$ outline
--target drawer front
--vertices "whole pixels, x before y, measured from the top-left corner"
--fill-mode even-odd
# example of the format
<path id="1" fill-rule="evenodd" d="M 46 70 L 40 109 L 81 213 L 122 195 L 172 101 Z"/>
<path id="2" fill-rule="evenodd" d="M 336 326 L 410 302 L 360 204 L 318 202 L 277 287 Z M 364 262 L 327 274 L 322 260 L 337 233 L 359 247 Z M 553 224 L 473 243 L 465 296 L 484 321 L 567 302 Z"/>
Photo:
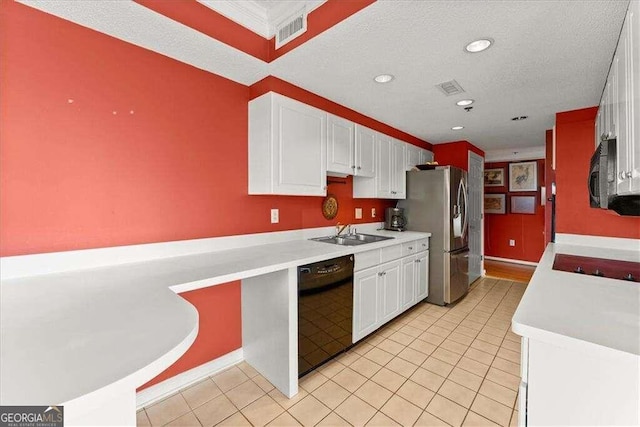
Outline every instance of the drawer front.
<path id="1" fill-rule="evenodd" d="M 414 254 L 418 252 L 418 250 L 417 241 L 411 241 L 413 242 L 403 243 L 402 246 L 402 256 L 406 256 Z"/>
<path id="2" fill-rule="evenodd" d="M 381 263 L 380 249 L 373 250 L 355 254 L 354 267 L 354 271 L 357 271 L 371 267 L 376 266 Z"/>
<path id="3" fill-rule="evenodd" d="M 381 261 L 382 263 L 400 258 L 403 256 L 403 252 L 402 247 L 404 245 L 393 245 L 395 246 L 386 247 L 381 249 Z"/>
<path id="4" fill-rule="evenodd" d="M 423 238 L 425 239 L 420 239 L 416 241 L 417 250 L 418 252 L 428 250 L 429 248 L 429 238 Z"/>

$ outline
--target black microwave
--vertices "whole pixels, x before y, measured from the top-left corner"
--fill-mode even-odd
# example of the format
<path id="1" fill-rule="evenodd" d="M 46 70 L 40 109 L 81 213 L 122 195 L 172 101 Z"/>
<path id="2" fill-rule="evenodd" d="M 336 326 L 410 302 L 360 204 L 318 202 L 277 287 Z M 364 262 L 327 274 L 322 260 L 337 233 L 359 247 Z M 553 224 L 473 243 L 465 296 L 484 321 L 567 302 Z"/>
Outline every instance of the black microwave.
<path id="1" fill-rule="evenodd" d="M 608 139 L 601 142 L 593 155 L 591 159 L 589 172 L 588 185 L 590 204 L 591 208 L 599 208 L 612 210 L 620 215 L 629 216 L 640 216 L 640 196 L 636 195 L 621 196 L 617 194 L 617 139 Z"/>

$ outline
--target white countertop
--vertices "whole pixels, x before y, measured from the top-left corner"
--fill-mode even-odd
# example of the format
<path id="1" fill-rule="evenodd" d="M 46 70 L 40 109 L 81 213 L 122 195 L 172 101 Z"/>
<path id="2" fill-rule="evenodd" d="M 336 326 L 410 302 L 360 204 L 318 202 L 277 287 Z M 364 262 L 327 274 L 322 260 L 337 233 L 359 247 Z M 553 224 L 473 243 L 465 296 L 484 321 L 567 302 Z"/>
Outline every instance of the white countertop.
<path id="1" fill-rule="evenodd" d="M 515 333 L 528 338 L 544 341 L 555 345 L 577 349 L 595 350 L 602 354 L 630 356 L 640 356 L 640 283 L 552 270 L 555 254 L 565 254 L 628 261 L 640 262 L 640 251 L 554 243 L 550 243 L 547 247 L 512 319 L 512 328 Z"/>
<path id="2" fill-rule="evenodd" d="M 182 292 L 264 274 L 326 259 L 376 249 L 430 236 L 431 233 L 376 231 L 371 233 L 395 238 L 380 242 L 348 247 L 307 240 L 298 240 L 112 266 L 6 280 L 1 282 L 0 315 L 1 340 L 0 359 L 0 404 L 5 405 L 46 405 L 63 403 L 126 379 L 139 386 L 159 373 L 188 349 L 197 334 L 198 315 L 196 309 L 175 293 Z M 167 363 L 158 365 L 160 358 Z"/>

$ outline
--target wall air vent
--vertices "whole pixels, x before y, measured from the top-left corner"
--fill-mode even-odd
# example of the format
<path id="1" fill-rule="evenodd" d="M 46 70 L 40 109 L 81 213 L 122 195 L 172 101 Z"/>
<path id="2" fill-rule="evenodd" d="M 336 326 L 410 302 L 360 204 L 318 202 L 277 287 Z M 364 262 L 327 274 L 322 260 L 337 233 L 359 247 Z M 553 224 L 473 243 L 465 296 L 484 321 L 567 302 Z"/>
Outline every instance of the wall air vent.
<path id="1" fill-rule="evenodd" d="M 450 81 L 444 82 L 437 85 L 436 86 L 439 90 L 443 92 L 446 96 L 450 96 L 458 94 L 465 92 L 463 88 L 459 84 L 456 80 L 452 80 Z"/>
<path id="2" fill-rule="evenodd" d="M 307 31 L 307 15 L 306 10 L 304 7 L 296 13 L 292 15 L 277 26 L 275 32 L 276 36 L 275 47 L 277 49 L 294 39 Z"/>

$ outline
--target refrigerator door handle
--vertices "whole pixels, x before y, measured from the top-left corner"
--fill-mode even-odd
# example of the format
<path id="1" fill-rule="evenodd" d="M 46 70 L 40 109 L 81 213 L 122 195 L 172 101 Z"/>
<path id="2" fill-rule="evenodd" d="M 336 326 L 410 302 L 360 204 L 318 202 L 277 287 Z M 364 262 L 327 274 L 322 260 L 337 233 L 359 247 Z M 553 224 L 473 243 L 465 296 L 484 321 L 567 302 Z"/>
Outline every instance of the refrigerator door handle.
<path id="1" fill-rule="evenodd" d="M 464 208 L 462 232 L 462 236 L 463 240 L 467 231 L 468 221 L 468 217 L 467 213 L 468 207 L 468 198 L 466 188 L 462 179 L 460 183 L 461 184 L 463 197 L 464 201 Z"/>

